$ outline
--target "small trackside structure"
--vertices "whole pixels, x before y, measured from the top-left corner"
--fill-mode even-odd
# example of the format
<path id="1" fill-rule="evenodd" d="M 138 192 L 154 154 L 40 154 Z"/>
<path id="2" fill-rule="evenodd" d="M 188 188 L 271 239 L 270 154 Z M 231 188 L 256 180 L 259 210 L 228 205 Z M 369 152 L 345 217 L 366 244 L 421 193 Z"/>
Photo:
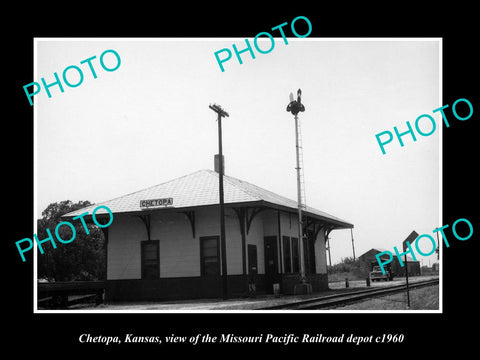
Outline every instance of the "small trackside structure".
<path id="1" fill-rule="evenodd" d="M 372 248 L 358 257 L 359 260 L 360 270 L 363 276 L 370 276 L 370 272 L 374 271 L 374 267 L 378 267 L 379 265 L 376 258 L 376 255 L 386 251 L 386 250 L 378 248 Z M 385 272 L 389 272 L 388 279 L 392 279 L 395 277 L 401 277 L 405 276 L 405 266 L 402 267 L 398 261 L 398 259 L 394 259 L 388 266 L 389 267 L 385 266 Z M 413 258 L 407 255 L 407 260 L 408 272 L 409 276 L 413 276 L 420 275 L 420 262 L 413 260 Z M 387 255 L 381 255 L 382 261 L 387 259 Z M 382 271 L 379 268 L 380 274 L 384 275 Z M 380 278 L 388 278 L 384 276 L 383 276 Z M 373 277 L 377 280 L 376 276 Z"/>
<path id="2" fill-rule="evenodd" d="M 115 219 L 105 232 L 107 277 L 105 293 L 106 301 L 128 301 L 203 298 L 221 298 L 223 289 L 220 239 L 218 172 L 209 170 L 201 170 L 191 174 L 93 206 L 106 205 L 113 213 Z M 230 297 L 247 296 L 254 282 L 256 293 L 273 293 L 274 285 L 284 294 L 292 294 L 295 286 L 299 281 L 299 243 L 296 218 L 297 206 L 296 202 L 247 182 L 225 175 L 224 182 L 226 240 L 226 261 L 228 293 Z M 316 209 L 307 207 L 304 212 L 304 235 L 303 244 L 306 274 L 314 292 L 328 289 L 325 241 L 332 230 L 353 228 L 352 224 Z M 63 218 L 72 218 L 91 209 L 87 207 L 67 214 Z"/>

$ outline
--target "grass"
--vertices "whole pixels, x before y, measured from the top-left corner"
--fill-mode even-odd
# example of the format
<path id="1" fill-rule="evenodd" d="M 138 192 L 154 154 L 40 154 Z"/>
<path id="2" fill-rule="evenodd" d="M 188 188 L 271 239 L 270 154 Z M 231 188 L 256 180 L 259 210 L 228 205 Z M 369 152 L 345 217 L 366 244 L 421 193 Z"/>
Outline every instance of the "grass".
<path id="1" fill-rule="evenodd" d="M 345 281 L 345 277 L 349 279 L 349 281 L 356 280 L 365 280 L 365 277 L 360 276 L 360 275 L 348 272 L 339 272 L 337 273 L 329 273 L 328 276 L 329 282 L 336 282 Z"/>
<path id="2" fill-rule="evenodd" d="M 407 292 L 370 299 L 344 306 L 334 308 L 338 310 L 407 310 Z M 439 310 L 439 285 L 410 290 L 410 307 L 408 310 Z"/>

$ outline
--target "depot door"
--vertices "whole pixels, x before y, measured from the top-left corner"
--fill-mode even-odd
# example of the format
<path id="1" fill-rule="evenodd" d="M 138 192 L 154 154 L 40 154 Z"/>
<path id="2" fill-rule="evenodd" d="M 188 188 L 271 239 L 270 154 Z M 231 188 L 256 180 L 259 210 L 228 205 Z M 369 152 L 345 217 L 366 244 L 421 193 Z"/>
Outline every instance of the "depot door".
<path id="1" fill-rule="evenodd" d="M 277 244 L 277 238 L 274 236 L 270 236 L 268 237 L 264 237 L 264 250 L 265 272 L 265 279 L 266 293 L 270 294 L 273 293 L 273 284 L 278 281 L 278 267 Z"/>

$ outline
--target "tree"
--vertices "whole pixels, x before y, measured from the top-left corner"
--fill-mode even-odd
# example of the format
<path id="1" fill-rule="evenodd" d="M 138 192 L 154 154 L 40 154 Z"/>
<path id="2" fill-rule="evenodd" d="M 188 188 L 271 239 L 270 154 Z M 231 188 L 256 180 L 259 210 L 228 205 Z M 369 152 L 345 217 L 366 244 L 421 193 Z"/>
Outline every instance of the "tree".
<path id="1" fill-rule="evenodd" d="M 65 244 L 56 240 L 55 229 L 59 222 L 66 221 L 60 217 L 67 213 L 92 205 L 89 201 L 80 201 L 77 203 L 73 203 L 69 200 L 59 202 L 50 204 L 42 213 L 42 218 L 37 220 L 37 234 L 39 241 L 48 238 L 47 228 L 49 229 L 56 244 L 56 249 L 49 241 L 42 244 L 44 255 L 38 249 L 38 267 L 37 277 L 46 279 L 49 281 L 75 281 L 98 280 L 105 279 L 106 275 L 105 252 L 105 243 L 103 234 L 101 229 L 92 224 L 87 224 L 89 231 L 88 236 L 80 220 L 70 221 L 75 227 L 76 235 L 72 242 Z M 59 236 L 63 239 L 69 240 L 73 235 L 71 229 L 67 226 L 61 226 L 59 229 Z"/>
<path id="2" fill-rule="evenodd" d="M 328 271 L 330 274 L 335 273 L 348 272 L 356 274 L 358 274 L 360 270 L 360 266 L 358 258 L 354 260 L 353 257 L 345 257 L 347 258 L 342 258 L 340 262 L 331 266 L 328 266 Z"/>

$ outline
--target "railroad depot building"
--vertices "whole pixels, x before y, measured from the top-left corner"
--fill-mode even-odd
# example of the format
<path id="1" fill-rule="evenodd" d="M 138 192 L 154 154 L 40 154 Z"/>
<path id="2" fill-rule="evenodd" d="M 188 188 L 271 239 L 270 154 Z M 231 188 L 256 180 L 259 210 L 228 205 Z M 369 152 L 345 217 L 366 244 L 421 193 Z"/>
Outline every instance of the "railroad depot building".
<path id="1" fill-rule="evenodd" d="M 224 287 L 221 258 L 219 192 L 219 175 L 217 171 L 201 170 L 191 174 L 108 201 L 90 206 L 64 215 L 67 220 L 88 211 L 90 215 L 93 209 L 101 205 L 107 206 L 112 212 L 114 217 L 111 226 L 103 228 L 105 237 L 107 275 L 105 293 L 105 301 L 132 301 L 222 297 Z M 254 281 L 257 293 L 273 293 L 273 284 L 278 284 L 282 294 L 293 294 L 295 284 L 299 284 L 300 258 L 299 248 L 297 202 L 286 198 L 239 179 L 224 175 L 224 190 L 226 241 L 227 292 L 229 297 L 245 296 L 248 292 L 249 281 Z M 352 224 L 308 206 L 304 212 L 304 237 L 303 241 L 305 272 L 313 292 L 328 289 L 326 258 L 326 240 L 331 230 L 353 228 Z M 104 208 L 96 212 L 97 219 L 108 215 Z"/>

